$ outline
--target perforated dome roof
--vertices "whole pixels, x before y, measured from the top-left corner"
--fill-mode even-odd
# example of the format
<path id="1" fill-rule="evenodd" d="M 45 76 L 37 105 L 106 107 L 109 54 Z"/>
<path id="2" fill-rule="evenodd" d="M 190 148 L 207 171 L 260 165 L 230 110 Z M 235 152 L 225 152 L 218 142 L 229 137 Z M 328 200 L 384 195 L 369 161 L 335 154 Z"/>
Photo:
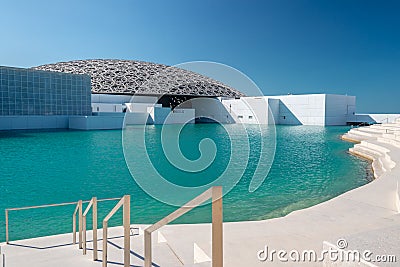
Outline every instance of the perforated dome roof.
<path id="1" fill-rule="evenodd" d="M 146 62 L 127 60 L 110 60 L 98 59 L 96 60 L 80 60 L 43 65 L 34 68 L 32 69 L 79 74 L 86 74 L 91 75 L 92 93 L 117 94 L 123 94 L 132 95 L 136 94 L 145 95 L 161 95 L 165 94 L 180 95 L 211 96 L 239 97 L 245 95 L 233 88 L 213 79 L 194 72 L 175 67 L 171 67 L 166 65 Z"/>

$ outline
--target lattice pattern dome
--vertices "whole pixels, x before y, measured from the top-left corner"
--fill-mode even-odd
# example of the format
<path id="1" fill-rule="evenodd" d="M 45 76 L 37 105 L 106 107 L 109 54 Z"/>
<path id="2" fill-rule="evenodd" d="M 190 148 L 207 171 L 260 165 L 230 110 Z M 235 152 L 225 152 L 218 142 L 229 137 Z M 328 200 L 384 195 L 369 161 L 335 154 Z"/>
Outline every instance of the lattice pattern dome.
<path id="1" fill-rule="evenodd" d="M 177 95 L 216 96 L 236 97 L 245 96 L 241 92 L 218 81 L 191 71 L 165 65 L 146 62 L 126 60 L 104 60 L 80 60 L 44 65 L 36 67 L 33 69 L 78 74 L 87 74 L 91 76 L 92 89 L 92 93 L 117 94 L 125 94 L 132 95 L 136 94 L 159 95 L 170 94 Z"/>

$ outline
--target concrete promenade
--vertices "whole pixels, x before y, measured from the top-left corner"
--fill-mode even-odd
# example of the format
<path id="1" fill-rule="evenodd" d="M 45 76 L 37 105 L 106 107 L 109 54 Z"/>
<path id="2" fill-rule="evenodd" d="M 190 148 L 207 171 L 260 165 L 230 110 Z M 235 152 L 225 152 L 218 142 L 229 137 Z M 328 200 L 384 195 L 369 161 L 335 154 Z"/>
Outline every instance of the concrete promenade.
<path id="1" fill-rule="evenodd" d="M 309 208 L 293 212 L 285 217 L 261 221 L 224 223 L 224 266 L 230 267 L 275 266 L 400 266 L 400 206 L 399 195 L 400 173 L 400 120 L 396 123 L 377 125 L 353 129 L 343 136 L 343 139 L 359 142 L 349 152 L 373 160 L 373 167 L 376 178 L 373 182 L 345 193 L 333 199 Z M 194 225 L 168 225 L 153 234 L 154 266 L 212 266 L 208 259 L 211 255 L 211 224 L 196 224 Z M 88 255 L 83 255 L 76 245 L 71 244 L 72 234 L 54 236 L 13 242 L 9 245 L 1 244 L 3 252 L 6 256 L 6 267 L 27 266 L 58 266 L 72 267 L 101 266 L 101 261 L 93 262 L 90 248 L 92 244 L 88 242 Z M 290 260 L 285 263 L 278 260 L 276 253 L 272 262 L 268 258 L 265 262 L 258 259 L 258 252 L 268 246 L 268 250 L 286 250 L 288 253 L 293 250 L 315 250 L 317 255 L 330 246 L 326 241 L 335 246 L 338 239 L 345 239 L 347 244 L 346 250 L 371 251 L 370 257 L 374 260 L 377 255 L 392 255 L 396 257 L 396 263 L 370 263 L 366 262 L 356 263 L 333 263 L 328 260 L 321 262 L 294 262 Z M 121 266 L 123 257 L 122 246 L 122 228 L 116 227 L 110 229 L 109 252 L 109 266 Z M 133 235 L 131 239 L 131 266 L 143 266 L 143 235 L 140 230 L 138 235 Z M 133 225 L 144 229 L 143 225 Z M 100 240 L 99 249 L 103 245 Z M 89 232 L 88 240 L 92 239 Z M 99 237 L 103 236 L 100 230 Z M 98 256 L 101 260 L 101 251 Z"/>

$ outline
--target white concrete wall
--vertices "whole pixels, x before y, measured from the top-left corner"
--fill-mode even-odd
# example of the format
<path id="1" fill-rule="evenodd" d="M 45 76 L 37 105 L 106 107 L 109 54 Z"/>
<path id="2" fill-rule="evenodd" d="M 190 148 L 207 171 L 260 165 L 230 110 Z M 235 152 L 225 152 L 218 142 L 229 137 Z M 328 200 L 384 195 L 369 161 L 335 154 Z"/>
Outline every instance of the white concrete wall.
<path id="1" fill-rule="evenodd" d="M 195 123 L 195 109 L 179 109 L 175 108 L 169 115 L 165 121 L 164 124 L 180 124 L 191 123 Z"/>
<path id="2" fill-rule="evenodd" d="M 223 104 L 219 98 L 198 98 L 187 101 L 183 107 L 190 107 L 195 109 L 195 118 L 209 118 L 221 123 L 235 123 L 235 119 L 231 115 L 224 104 Z"/>
<path id="3" fill-rule="evenodd" d="M 0 130 L 17 130 L 38 129 L 69 129 L 69 116 L 0 116 Z"/>
<path id="4" fill-rule="evenodd" d="M 115 116 L 77 116 L 69 118 L 69 129 L 88 130 L 97 130 L 118 129 L 122 129 L 123 125 L 124 118 L 123 113 L 119 114 L 117 112 Z"/>
<path id="5" fill-rule="evenodd" d="M 325 121 L 325 99 L 324 95 L 306 95 L 294 96 L 291 95 L 287 96 L 276 96 L 270 97 L 266 96 L 260 97 L 243 97 L 239 99 L 231 99 L 223 100 L 224 105 L 238 123 L 257 124 L 276 124 L 299 125 L 324 125 Z"/>
<path id="6" fill-rule="evenodd" d="M 355 121 L 356 101 L 356 97 L 352 96 L 340 95 L 326 95 L 325 112 L 325 125 L 346 125 L 348 121 Z"/>
<path id="7" fill-rule="evenodd" d="M 123 105 L 121 104 L 102 103 L 92 103 L 92 112 L 114 112 L 121 113 L 123 110 Z"/>
<path id="8" fill-rule="evenodd" d="M 162 107 L 162 105 L 161 104 L 145 103 L 125 103 L 125 104 L 127 108 L 127 112 L 138 112 L 142 113 L 144 112 L 148 112 L 149 108 L 154 107 Z"/>
<path id="9" fill-rule="evenodd" d="M 355 97 L 351 96 L 318 94 L 311 94 L 309 95 L 294 95 L 274 96 L 252 97 L 243 97 L 239 99 L 223 99 L 222 102 L 226 109 L 231 115 L 236 122 L 241 123 L 254 124 L 252 123 L 269 124 L 275 122 L 276 124 L 291 125 L 346 125 L 347 121 L 353 120 L 355 111 Z"/>
<path id="10" fill-rule="evenodd" d="M 255 123 L 256 120 L 255 115 L 252 110 L 252 109 L 244 99 L 244 97 L 243 97 L 239 99 L 232 99 L 222 100 L 222 104 L 226 107 L 225 108 L 229 113 L 236 123 Z"/>
<path id="11" fill-rule="evenodd" d="M 223 99 L 222 102 L 228 112 L 237 123 L 256 124 L 273 124 L 277 122 L 279 117 L 279 105 L 280 101 L 277 99 L 273 99 L 263 96 L 261 97 L 243 97 L 239 99 Z"/>
<path id="12" fill-rule="evenodd" d="M 94 103 L 102 103 L 119 104 L 123 104 L 131 101 L 132 96 L 128 95 L 120 95 L 102 94 L 92 94 L 91 97 L 91 102 Z"/>
<path id="13" fill-rule="evenodd" d="M 310 95 L 294 95 L 276 96 L 272 96 L 269 98 L 279 99 L 280 101 L 279 118 L 277 124 L 292 125 L 325 125 L 325 94 L 312 94 Z"/>
<path id="14" fill-rule="evenodd" d="M 273 99 L 269 98 L 268 101 L 269 110 L 268 117 L 268 124 L 278 124 L 279 120 L 279 114 L 280 104 L 280 100 L 278 99 Z"/>
<path id="15" fill-rule="evenodd" d="M 268 124 L 268 98 L 266 97 L 245 97 L 244 96 L 243 101 L 246 106 L 250 107 L 250 111 L 249 113 L 244 115 L 242 122 L 252 124 Z"/>
<path id="16" fill-rule="evenodd" d="M 291 125 L 346 125 L 347 121 L 351 121 L 356 120 L 355 111 L 356 105 L 354 96 L 315 94 L 302 95 L 265 96 L 255 97 L 243 97 L 239 99 L 203 98 L 197 98 L 187 101 L 178 108 L 187 109 L 194 109 L 195 113 L 194 117 L 201 118 L 199 117 L 208 118 L 223 123 L 267 124 L 271 123 Z M 156 104 L 158 97 L 154 96 L 135 96 L 131 98 L 128 96 L 108 95 L 92 95 L 92 101 L 100 101 L 92 104 L 94 112 L 122 112 L 123 104 L 127 106 L 127 112 L 138 113 L 149 113 L 155 124 L 163 124 L 170 111 L 169 108 L 161 108 L 161 104 Z M 170 123 L 177 123 L 183 119 L 178 117 L 183 116 L 189 116 L 189 112 L 185 115 L 171 114 Z M 376 121 L 381 121 L 389 116 L 380 118 L 375 115 Z M 154 104 L 158 109 L 153 109 Z"/>
<path id="17" fill-rule="evenodd" d="M 161 107 L 155 107 L 154 110 L 154 124 L 175 124 L 194 123 L 195 117 L 195 110 L 193 109 L 175 109 L 171 112 L 171 108 Z"/>

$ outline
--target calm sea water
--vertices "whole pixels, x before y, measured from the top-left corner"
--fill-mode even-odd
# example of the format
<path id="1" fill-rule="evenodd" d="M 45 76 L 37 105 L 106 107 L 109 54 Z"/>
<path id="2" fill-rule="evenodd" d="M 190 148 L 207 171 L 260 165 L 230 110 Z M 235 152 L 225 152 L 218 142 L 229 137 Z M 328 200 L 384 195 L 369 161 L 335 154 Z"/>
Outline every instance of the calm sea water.
<path id="1" fill-rule="evenodd" d="M 131 194 L 132 223 L 153 223 L 170 213 L 176 208 L 155 200 L 142 191 L 132 177 L 125 162 L 122 146 L 122 131 L 104 131 L 6 132 L 0 132 L 0 210 L 7 208 L 75 201 L 80 199 L 120 197 L 125 194 Z M 355 158 L 346 152 L 353 145 L 340 140 L 339 135 L 347 131 L 348 127 L 276 126 L 277 143 L 275 160 L 267 177 L 259 189 L 251 194 L 248 190 L 249 184 L 256 165 L 251 159 L 243 177 L 233 190 L 224 197 L 224 221 L 258 220 L 283 216 L 295 210 L 311 206 L 369 182 L 370 176 L 368 162 Z M 187 186 L 207 184 L 212 174 L 220 174 L 227 165 L 230 147 L 229 141 L 222 127 L 216 124 L 187 125 L 182 132 L 179 143 L 183 154 L 190 159 L 195 159 L 199 156 L 198 145 L 199 141 L 206 137 L 213 139 L 218 148 L 215 163 L 201 174 L 189 174 L 175 169 L 162 154 L 159 137 L 162 126 L 147 126 L 146 140 L 151 140 L 149 150 L 151 160 L 157 164 L 161 174 L 174 183 Z M 10 212 L 10 236 L 11 240 L 61 233 L 72 232 L 71 217 L 75 206 Z M 194 223 L 211 221 L 211 209 L 209 205 L 198 208 L 176 221 L 178 223 Z M 116 202 L 99 203 L 99 218 L 104 217 Z M 5 240 L 4 216 L 0 216 L 0 242 Z M 122 223 L 120 213 L 110 221 L 110 225 L 118 225 Z M 139 157 L 135 160 L 139 169 L 143 160 Z"/>

